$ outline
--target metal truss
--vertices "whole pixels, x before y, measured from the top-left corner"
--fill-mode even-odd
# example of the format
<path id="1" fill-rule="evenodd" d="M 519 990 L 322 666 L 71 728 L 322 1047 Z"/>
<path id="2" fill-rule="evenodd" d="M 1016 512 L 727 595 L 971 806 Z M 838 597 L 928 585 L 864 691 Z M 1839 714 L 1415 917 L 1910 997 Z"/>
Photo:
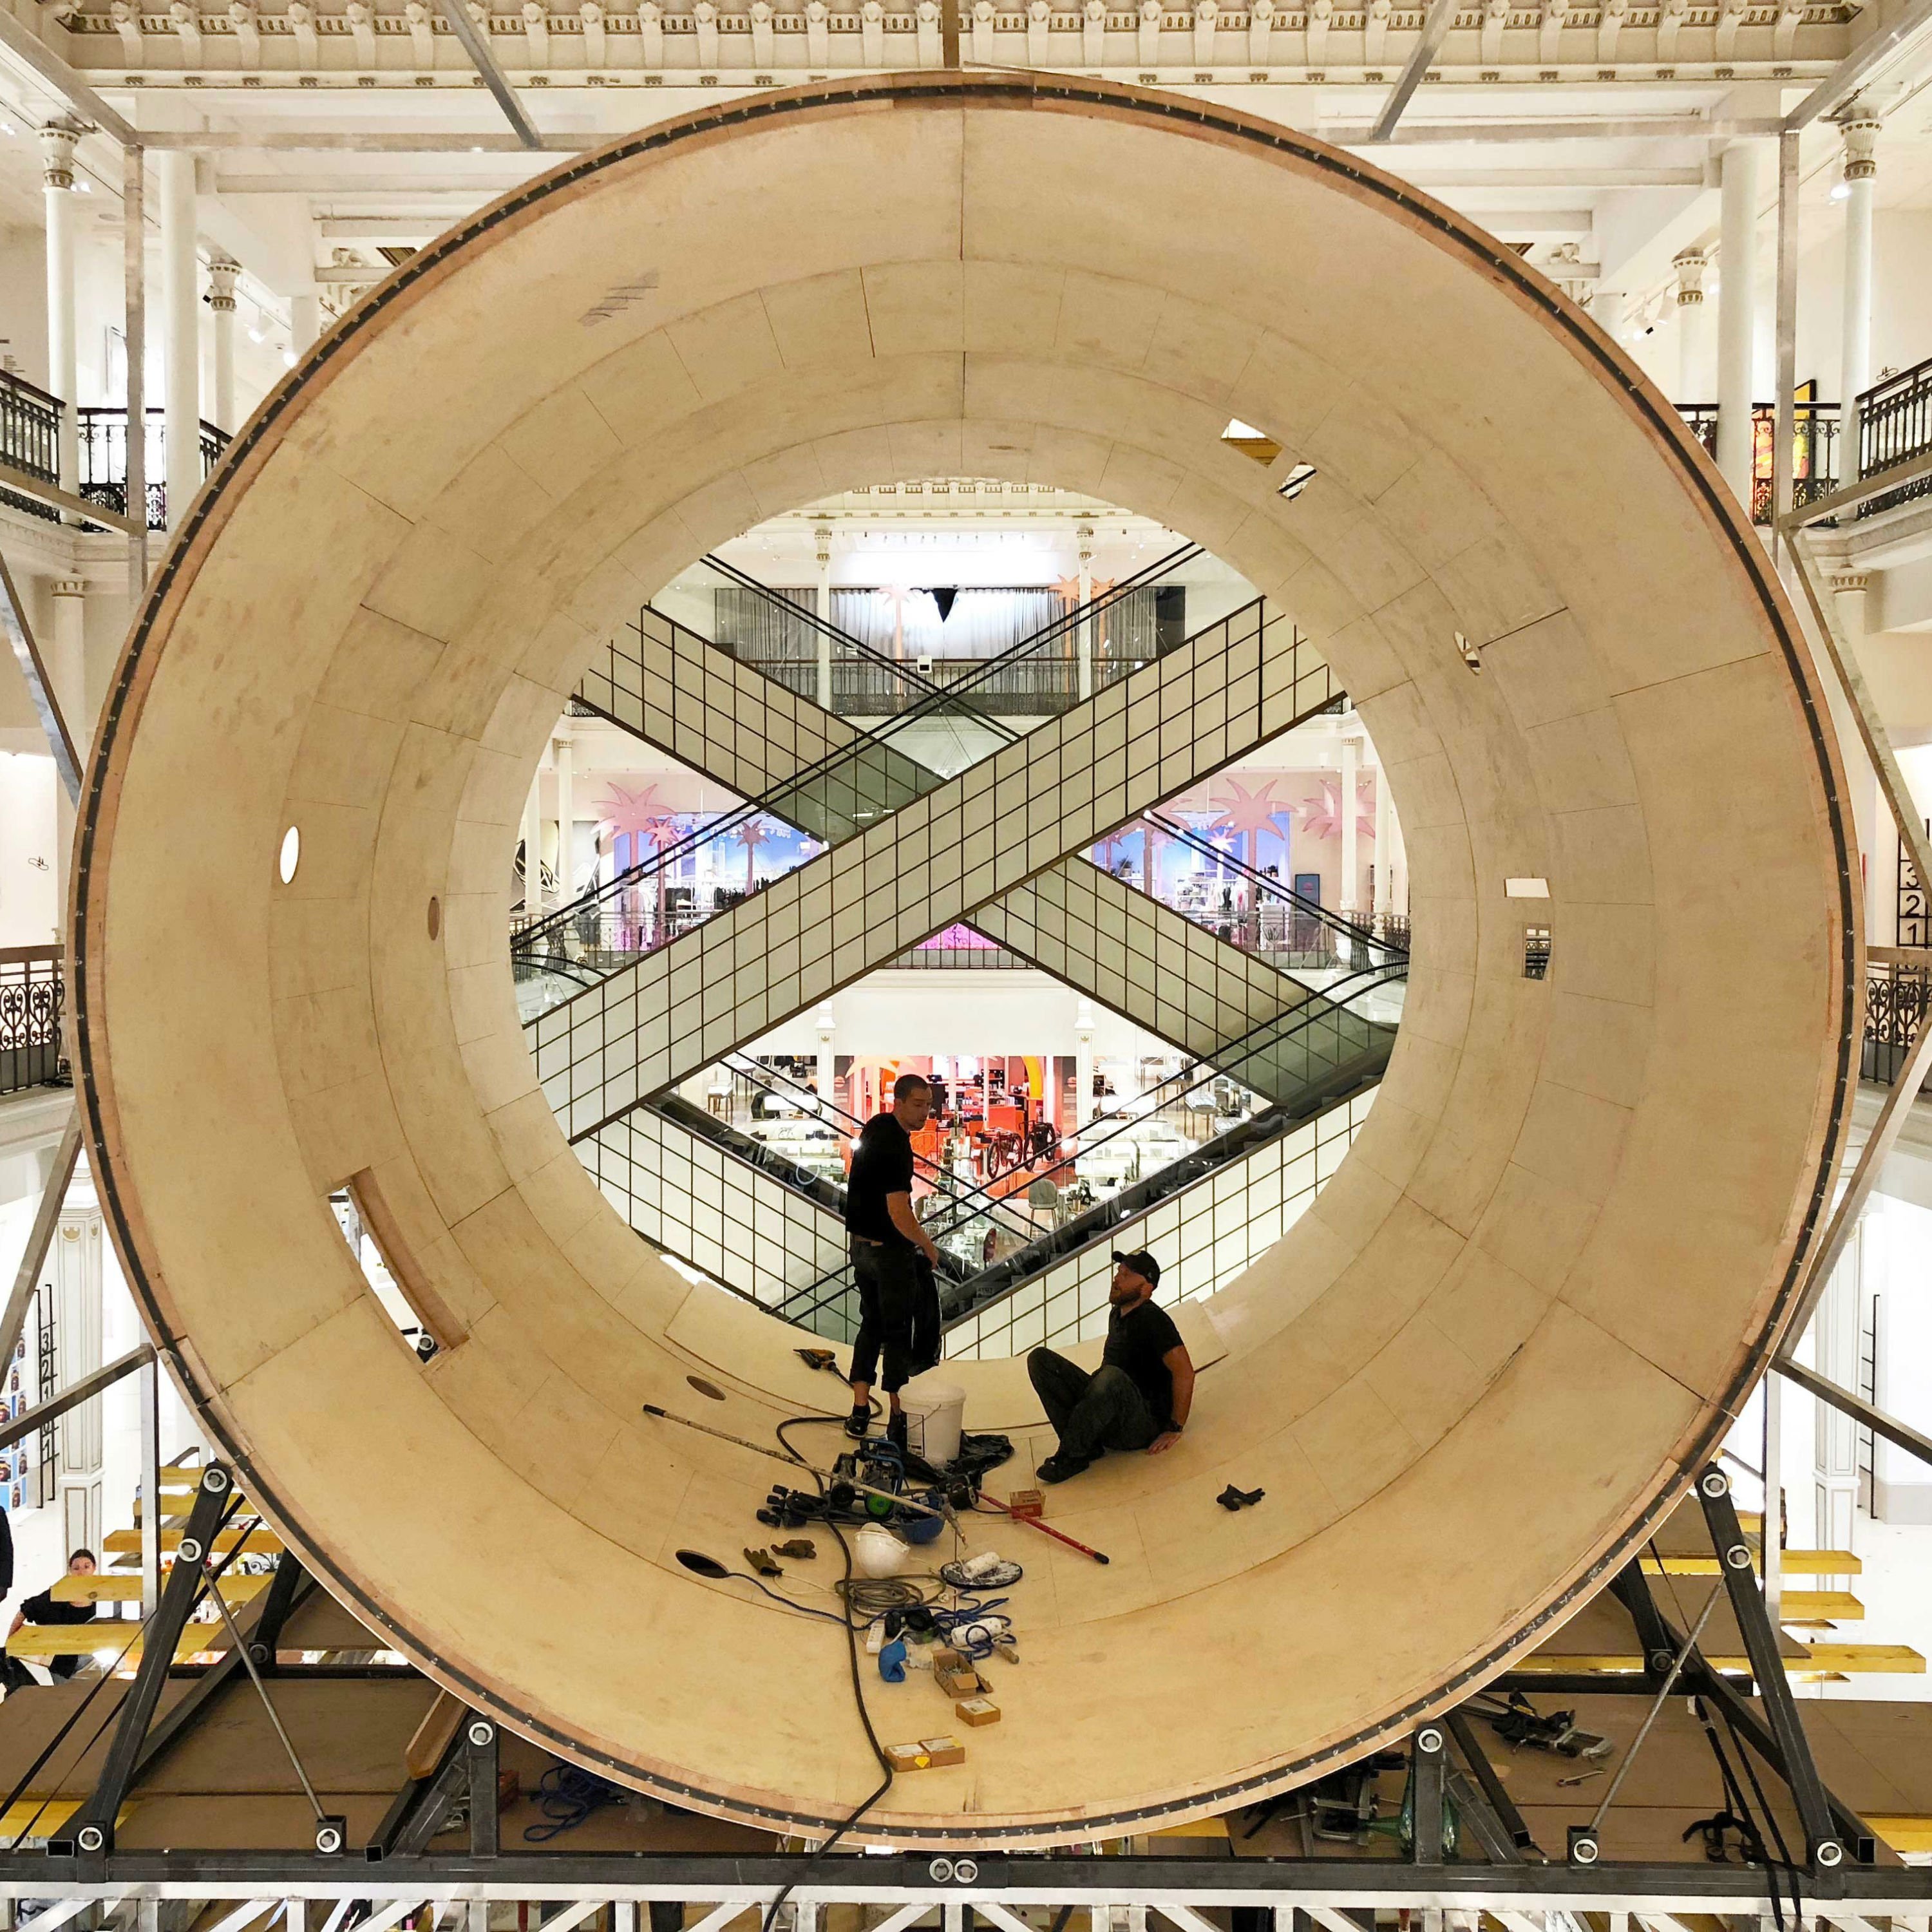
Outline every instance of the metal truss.
<path id="1" fill-rule="evenodd" d="M 1112 1910 L 1158 1911 L 1182 1932 L 1210 1932 L 1203 1908 L 1257 1908 L 1274 1912 L 1278 1932 L 1291 1932 L 1290 1912 L 1303 1912 L 1328 1932 L 1366 1932 L 1377 1911 L 1489 1913 L 1514 1932 L 1559 1932 L 1559 1913 L 1635 1912 L 1648 1922 L 1645 1932 L 1683 1932 L 1671 1922 L 1680 1913 L 1736 1919 L 1756 1932 L 1770 1912 L 1764 1872 L 1742 1865 L 1423 1864 L 1390 1859 L 1240 1859 L 958 1852 L 841 1858 L 814 1872 L 805 1870 L 807 1855 L 524 1854 L 498 1858 L 397 1857 L 380 1862 L 243 1852 L 115 1855 L 102 1874 L 84 1879 L 69 1860 L 17 1855 L 0 1859 L 0 1898 L 123 1904 L 130 1900 L 221 1900 L 365 1901 L 388 1924 L 424 1906 L 512 1902 L 563 1905 L 574 1924 L 600 1907 L 671 1900 L 704 1908 L 696 1932 L 716 1932 L 747 1909 L 765 1908 L 789 1884 L 794 1932 L 809 1932 L 827 1906 L 884 1908 L 889 1916 L 873 1932 L 905 1926 L 938 1908 L 950 1928 L 967 1907 L 1006 1932 L 1038 1932 L 1018 1919 L 1023 1910 L 1087 1911 L 1099 1929 Z M 1886 1917 L 1924 1931 L 1932 1905 L 1932 1870 L 1891 1867 L 1847 1872 L 1843 1898 L 1804 1900 L 1806 1919 L 1845 1932 L 1872 1932 L 1871 1919 Z"/>

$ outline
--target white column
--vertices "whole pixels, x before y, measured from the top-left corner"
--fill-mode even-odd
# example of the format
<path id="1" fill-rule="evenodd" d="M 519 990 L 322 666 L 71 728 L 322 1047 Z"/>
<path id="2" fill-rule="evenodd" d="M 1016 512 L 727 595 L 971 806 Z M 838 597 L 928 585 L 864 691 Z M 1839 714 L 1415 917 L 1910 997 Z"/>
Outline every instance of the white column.
<path id="1" fill-rule="evenodd" d="M 1373 914 L 1378 926 L 1393 911 L 1392 850 L 1390 832 L 1390 814 L 1387 777 L 1378 760 L 1375 766 L 1374 875 Z"/>
<path id="2" fill-rule="evenodd" d="M 1589 301 L 1589 312 L 1593 320 L 1616 342 L 1622 342 L 1628 299 L 1624 292 L 1600 287 L 1593 292 Z"/>
<path id="3" fill-rule="evenodd" d="M 1718 308 L 1718 467 L 1748 514 L 1752 495 L 1753 439 L 1753 364 L 1757 253 L 1758 172 L 1756 147 L 1749 142 L 1738 142 L 1725 149 L 1720 159 L 1720 273 Z"/>
<path id="4" fill-rule="evenodd" d="M 1868 1218 L 1862 1218 L 1853 1238 L 1828 1281 L 1809 1329 L 1813 1365 L 1819 1374 L 1848 1390 L 1859 1390 L 1860 1285 L 1866 1244 L 1877 1232 Z M 1814 1532 L 1818 1547 L 1844 1549 L 1851 1546 L 1856 1510 L 1858 1480 L 1858 1430 L 1853 1421 L 1829 1404 L 1814 1402 Z"/>
<path id="5" fill-rule="evenodd" d="M 104 1230 L 102 1216 L 92 1179 L 83 1163 L 70 1185 L 48 1262 L 56 1320 L 56 1388 L 68 1387 L 102 1364 Z M 98 1552 L 101 1517 L 102 1433 L 100 1400 L 96 1396 L 70 1411 L 61 1424 L 58 1438 L 58 1481 L 64 1549 L 86 1546 Z"/>
<path id="6" fill-rule="evenodd" d="M 78 580 L 57 579 L 52 584 L 52 610 L 48 670 L 58 702 L 84 767 L 92 736 L 92 714 L 88 706 L 85 666 L 85 584 Z M 56 875 L 60 930 L 65 932 L 74 825 L 74 808 L 63 785 L 56 787 L 57 820 Z"/>
<path id="7" fill-rule="evenodd" d="M 58 472 L 60 488 L 74 493 L 79 488 L 76 325 L 74 242 L 74 156 L 80 129 L 63 117 L 48 123 L 39 130 L 44 160 L 49 390 L 63 404 L 58 434 Z"/>
<path id="8" fill-rule="evenodd" d="M 542 824 L 540 802 L 542 765 L 533 776 L 524 811 L 523 834 L 525 874 L 524 910 L 526 916 L 534 916 L 541 910 L 542 901 L 541 882 Z"/>
<path id="9" fill-rule="evenodd" d="M 1679 364 L 1677 400 L 1682 404 L 1708 401 L 1711 382 L 1708 339 L 1708 312 L 1704 296 L 1704 279 L 1708 262 L 1702 249 L 1682 250 L 1673 260 L 1677 274 L 1676 305 Z"/>
<path id="10" fill-rule="evenodd" d="M 1357 735 L 1345 735 L 1341 740 L 1342 874 L 1339 909 L 1344 916 L 1353 916 L 1358 908 L 1359 860 L 1357 825 L 1358 764 L 1361 740 Z"/>
<path id="11" fill-rule="evenodd" d="M 321 332 L 321 309 L 319 294 L 313 292 L 294 296 L 290 299 L 291 346 L 298 358 L 316 341 Z"/>
<path id="12" fill-rule="evenodd" d="M 818 1051 L 816 1058 L 815 1082 L 820 1100 L 829 1111 L 834 1100 L 833 1084 L 836 1076 L 836 1022 L 830 1007 L 821 1009 L 816 1018 Z"/>
<path id="13" fill-rule="evenodd" d="M 559 904 L 567 904 L 574 896 L 572 833 L 574 820 L 573 746 L 568 733 L 561 733 L 554 740 L 556 779 L 559 838 L 556 872 Z"/>
<path id="14" fill-rule="evenodd" d="M 210 292 L 207 302 L 212 317 L 213 386 L 212 419 L 216 427 L 232 435 L 238 426 L 235 372 L 236 287 L 241 271 L 239 263 L 218 254 L 210 262 Z"/>
<path id="15" fill-rule="evenodd" d="M 194 154 L 182 150 L 166 150 L 159 157 L 166 379 L 164 428 L 167 520 L 170 529 L 178 527 L 202 481 L 200 449 L 200 305 L 196 250 L 197 223 Z"/>
<path id="16" fill-rule="evenodd" d="M 820 525 L 814 530 L 818 568 L 816 613 L 821 626 L 830 626 L 831 611 L 830 550 L 832 532 L 829 526 Z M 829 630 L 821 628 L 817 636 L 817 698 L 820 707 L 829 711 L 832 708 L 832 641 Z M 822 1094 L 828 1090 L 821 1086 Z"/>
<path id="17" fill-rule="evenodd" d="M 1856 480 L 1859 473 L 1856 398 L 1871 384 L 1870 341 L 1873 314 L 1874 200 L 1876 171 L 1875 148 L 1880 124 L 1863 116 L 1846 122 L 1841 129 L 1845 152 L 1844 178 L 1846 188 L 1840 400 L 1841 407 L 1838 475 L 1840 483 Z"/>
<path id="18" fill-rule="evenodd" d="M 1078 695 L 1083 702 L 1092 696 L 1094 687 L 1094 638 L 1091 618 L 1085 609 L 1092 598 L 1092 541 L 1094 533 L 1090 526 L 1082 524 L 1078 527 L 1078 598 L 1082 612 L 1076 628 L 1078 663 Z"/>
<path id="19" fill-rule="evenodd" d="M 1094 1018 L 1084 1011 L 1076 1016 L 1075 1036 L 1076 1051 L 1075 1127 L 1076 1132 L 1085 1128 L 1093 1117 L 1093 1103 Z"/>

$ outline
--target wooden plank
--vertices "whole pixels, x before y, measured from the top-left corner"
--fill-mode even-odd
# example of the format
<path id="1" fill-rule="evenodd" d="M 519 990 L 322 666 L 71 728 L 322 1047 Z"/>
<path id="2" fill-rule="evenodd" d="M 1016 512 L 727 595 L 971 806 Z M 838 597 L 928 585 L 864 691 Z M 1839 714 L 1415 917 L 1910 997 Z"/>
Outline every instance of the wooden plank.
<path id="1" fill-rule="evenodd" d="M 1850 1675 L 1870 1674 L 1924 1674 L 1927 1667 L 1924 1656 L 1905 1645 L 1843 1643 L 1826 1642 L 1808 1644 L 1810 1667 L 1816 1670 L 1840 1672 Z"/>
<path id="2" fill-rule="evenodd" d="M 1867 1815 L 1866 1821 L 1876 1835 L 1900 1856 L 1932 1853 L 1932 1815 Z"/>
<path id="3" fill-rule="evenodd" d="M 214 1550 L 218 1555 L 232 1550 L 246 1538 L 246 1548 L 249 1554 L 280 1555 L 285 1547 L 274 1532 L 260 1526 L 250 1531 L 232 1528 L 220 1532 L 214 1540 Z M 104 1540 L 104 1548 L 111 1553 L 139 1553 L 142 1543 L 139 1529 L 111 1531 Z M 163 1528 L 160 1540 L 164 1552 L 178 1550 L 183 1532 L 178 1528 Z"/>
<path id="4" fill-rule="evenodd" d="M 1785 1575 L 1862 1575 L 1863 1560 L 1846 1550 L 1787 1550 L 1781 1552 L 1780 1565 Z M 1678 1577 L 1713 1577 L 1720 1574 L 1715 1556 L 1666 1553 L 1658 1560 L 1647 1555 L 1640 1560 L 1646 1575 Z"/>
<path id="5" fill-rule="evenodd" d="M 1867 1612 L 1862 1602 L 1850 1593 L 1840 1591 L 1788 1591 L 1783 1592 L 1780 1600 L 1781 1618 L 1787 1624 L 1832 1621 L 1858 1621 L 1864 1619 Z"/>
<path id="6" fill-rule="evenodd" d="M 58 1580 L 47 1593 L 56 1602 L 93 1604 L 141 1601 L 142 1593 L 142 1581 L 138 1575 L 99 1574 L 64 1576 Z M 266 1588 L 272 1580 L 272 1572 L 254 1575 L 236 1575 L 224 1577 L 220 1586 L 222 1596 L 231 1606 L 248 1601 Z"/>
<path id="7" fill-rule="evenodd" d="M 132 1665 L 139 1661 L 142 1646 L 134 1620 L 96 1619 L 92 1624 L 25 1626 L 8 1636 L 5 1646 L 8 1654 L 42 1662 L 58 1656 L 97 1656 L 107 1669 Z M 225 1646 L 226 1636 L 218 1624 L 190 1624 L 176 1647 L 176 1660 L 211 1646 L 218 1641 Z"/>
<path id="8" fill-rule="evenodd" d="M 467 1708 L 449 1691 L 441 1690 L 404 1748 L 404 1767 L 410 1779 L 422 1780 L 432 1776 L 441 1762 Z"/>

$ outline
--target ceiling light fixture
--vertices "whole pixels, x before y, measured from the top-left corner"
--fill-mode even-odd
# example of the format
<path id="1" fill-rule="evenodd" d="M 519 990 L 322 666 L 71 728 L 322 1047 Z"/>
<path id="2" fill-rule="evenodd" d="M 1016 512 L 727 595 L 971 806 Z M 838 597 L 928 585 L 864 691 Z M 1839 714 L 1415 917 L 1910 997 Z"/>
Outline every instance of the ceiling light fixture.
<path id="1" fill-rule="evenodd" d="M 1834 202 L 1841 202 L 1849 199 L 1852 191 L 1849 182 L 1841 180 L 1833 186 L 1830 190 L 1829 198 Z"/>

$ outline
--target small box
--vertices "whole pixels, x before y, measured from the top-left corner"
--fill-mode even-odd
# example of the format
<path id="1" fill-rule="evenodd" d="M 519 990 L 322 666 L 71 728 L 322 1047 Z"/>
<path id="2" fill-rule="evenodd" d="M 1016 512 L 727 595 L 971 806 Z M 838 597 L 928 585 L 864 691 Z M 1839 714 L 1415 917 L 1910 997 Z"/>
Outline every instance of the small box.
<path id="1" fill-rule="evenodd" d="M 1034 1489 L 1013 1492 L 1006 1500 L 1006 1508 L 1010 1516 L 1019 1520 L 1040 1520 L 1045 1516 L 1045 1500 L 1042 1491 Z"/>
<path id="2" fill-rule="evenodd" d="M 934 1680 L 942 1693 L 953 1698 L 977 1696 L 988 1688 L 976 1670 L 969 1665 L 957 1669 L 935 1668 Z"/>
<path id="3" fill-rule="evenodd" d="M 965 1748 L 957 1739 L 946 1736 L 906 1744 L 887 1745 L 886 1755 L 896 1771 L 910 1771 L 962 1764 L 965 1761 Z"/>
<path id="4" fill-rule="evenodd" d="M 931 1657 L 932 1666 L 936 1670 L 957 1670 L 969 1667 L 969 1660 L 964 1652 L 950 1646 L 939 1646 L 933 1649 Z"/>
<path id="5" fill-rule="evenodd" d="M 962 1722 L 971 1727 L 980 1727 L 998 1723 L 1001 1716 L 1000 1708 L 990 1697 L 978 1696 L 961 1700 L 956 1704 L 956 1714 Z"/>

